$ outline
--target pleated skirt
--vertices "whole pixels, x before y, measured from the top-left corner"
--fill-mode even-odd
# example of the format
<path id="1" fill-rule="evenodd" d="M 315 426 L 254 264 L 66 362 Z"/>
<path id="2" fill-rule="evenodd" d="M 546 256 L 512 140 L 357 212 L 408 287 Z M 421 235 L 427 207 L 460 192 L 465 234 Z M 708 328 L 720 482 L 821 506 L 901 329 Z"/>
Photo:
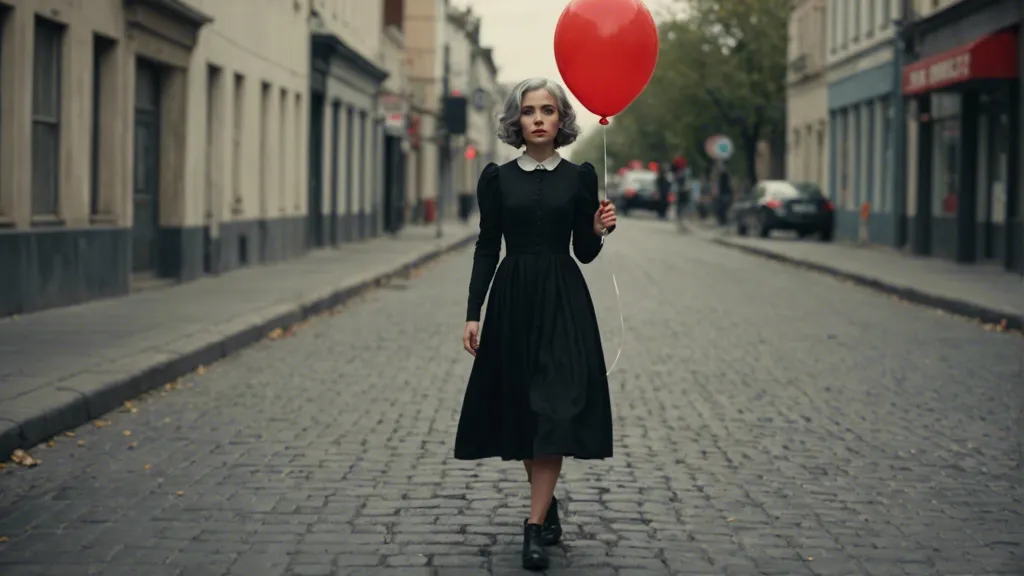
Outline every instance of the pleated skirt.
<path id="1" fill-rule="evenodd" d="M 454 457 L 465 460 L 499 457 L 503 460 L 523 460 L 548 455 L 560 455 L 583 459 L 600 459 L 612 457 L 612 418 L 605 360 L 592 299 L 579 266 L 569 254 L 510 254 L 500 263 L 492 283 L 484 315 L 479 344 L 463 402 L 455 444 Z"/>

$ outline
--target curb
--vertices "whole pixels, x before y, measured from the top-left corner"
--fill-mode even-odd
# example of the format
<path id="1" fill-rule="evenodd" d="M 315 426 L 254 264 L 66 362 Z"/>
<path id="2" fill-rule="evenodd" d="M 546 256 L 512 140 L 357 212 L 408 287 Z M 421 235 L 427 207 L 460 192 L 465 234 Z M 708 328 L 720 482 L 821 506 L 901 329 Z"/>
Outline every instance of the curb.
<path id="1" fill-rule="evenodd" d="M 406 275 L 414 269 L 473 243 L 477 237 L 475 233 L 451 243 L 429 251 L 384 272 L 362 277 L 349 284 L 294 304 L 289 304 L 256 311 L 248 316 L 245 323 L 232 322 L 163 346 L 105 367 L 80 373 L 53 386 L 32 392 L 5 404 L 0 420 L 0 455 L 5 458 L 18 448 L 28 449 L 56 435 L 98 418 L 122 405 L 126 401 L 192 372 L 201 366 L 211 364 L 260 341 L 272 330 L 289 326 L 344 303 L 365 292 L 395 278 Z"/>
<path id="2" fill-rule="evenodd" d="M 909 287 L 900 285 L 860 274 L 848 272 L 832 266 L 817 263 L 784 255 L 762 248 L 737 244 L 723 238 L 711 238 L 712 242 L 723 246 L 783 263 L 831 275 L 880 292 L 897 296 L 905 300 L 984 322 L 988 324 L 999 324 L 1005 321 L 1005 328 L 1009 330 L 1024 331 L 1024 315 L 981 305 L 966 301 L 925 292 Z"/>

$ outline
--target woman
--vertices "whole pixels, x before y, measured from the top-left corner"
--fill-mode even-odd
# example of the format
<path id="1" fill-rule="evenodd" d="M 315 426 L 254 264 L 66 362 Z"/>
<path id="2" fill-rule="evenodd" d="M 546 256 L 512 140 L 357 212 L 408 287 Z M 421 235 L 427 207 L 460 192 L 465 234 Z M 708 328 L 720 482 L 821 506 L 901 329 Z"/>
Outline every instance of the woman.
<path id="1" fill-rule="evenodd" d="M 524 523 L 523 568 L 542 571 L 550 564 L 544 547 L 558 543 L 562 533 L 554 490 L 565 455 L 581 459 L 604 459 L 612 456 L 612 421 L 605 363 L 595 312 L 584 278 L 569 253 L 570 235 L 574 253 L 581 263 L 593 262 L 601 251 L 604 238 L 617 224 L 613 204 L 598 201 L 598 179 L 592 164 L 577 165 L 560 158 L 555 149 L 572 143 L 579 133 L 574 112 L 561 86 L 545 79 L 529 79 L 517 85 L 507 99 L 497 135 L 504 143 L 526 151 L 518 158 L 499 167 L 492 162 L 481 171 L 477 192 L 480 214 L 480 231 L 474 254 L 463 345 L 475 358 L 464 401 L 455 444 L 455 458 L 467 460 L 495 457 L 523 461 L 531 488 L 530 514 Z M 486 332 L 480 335 L 480 312 L 493 277 L 486 313 Z M 505 240 L 507 256 L 498 267 L 502 236 Z"/>

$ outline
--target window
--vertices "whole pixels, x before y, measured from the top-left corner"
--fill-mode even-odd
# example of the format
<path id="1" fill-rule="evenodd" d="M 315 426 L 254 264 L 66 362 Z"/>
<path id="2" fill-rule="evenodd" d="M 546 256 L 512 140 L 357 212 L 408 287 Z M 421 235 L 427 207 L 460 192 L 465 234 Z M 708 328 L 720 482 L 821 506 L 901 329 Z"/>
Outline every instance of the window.
<path id="1" fill-rule="evenodd" d="M 279 138 L 279 157 L 278 172 L 279 180 L 277 193 L 279 212 L 283 214 L 286 210 L 286 191 L 289 187 L 287 181 L 288 163 L 286 154 L 290 148 L 285 141 L 285 136 L 288 132 L 287 114 L 289 98 L 288 91 L 283 88 L 280 91 L 279 110 L 279 128 L 278 132 Z"/>
<path id="2" fill-rule="evenodd" d="M 48 215 L 56 216 L 58 212 L 60 151 L 60 122 L 63 28 L 56 23 L 37 17 L 35 27 L 35 37 L 33 63 L 32 138 L 32 210 L 33 216 Z"/>
<path id="3" fill-rule="evenodd" d="M 9 195 L 5 194 L 5 187 L 0 180 L 0 225 L 10 224 L 8 217 L 12 211 L 9 203 L 10 199 Z M 2 60 L 3 50 L 7 27 L 7 17 L 10 9 L 3 5 L 0 5 L 0 60 Z M 2 124 L 0 124 L 0 141 L 2 141 Z M 3 79 L 2 67 L 0 67 L 0 79 Z M 2 93 L 0 93 L 0 103 L 2 103 Z M 0 152 L 4 147 L 0 144 Z M 3 164 L 2 160 L 0 160 L 0 164 Z"/>
<path id="4" fill-rule="evenodd" d="M 874 35 L 875 27 L 875 4 L 877 0 L 865 0 L 865 16 L 863 26 L 865 31 L 865 35 L 868 39 Z"/>
<path id="5" fill-rule="evenodd" d="M 831 33 L 828 42 L 828 46 L 834 54 L 839 47 L 839 0 L 831 0 L 828 10 L 828 29 Z"/>
<path id="6" fill-rule="evenodd" d="M 878 100 L 877 109 L 877 128 L 880 134 L 880 140 L 877 149 L 876 163 L 878 167 L 880 185 L 877 202 L 881 210 L 887 212 L 892 211 L 891 200 L 891 190 L 893 186 L 893 175 L 890 171 L 893 164 L 891 157 L 893 152 L 891 128 L 893 115 L 897 112 L 892 108 L 892 102 L 887 98 Z"/>
<path id="7" fill-rule="evenodd" d="M 839 114 L 839 140 L 840 144 L 839 159 L 839 204 L 845 208 L 848 207 L 850 194 L 850 126 L 848 120 L 849 112 L 845 110 Z"/>
<path id="8" fill-rule="evenodd" d="M 932 213 L 936 216 L 952 216 L 956 214 L 960 187 L 961 166 L 960 161 L 960 95 L 951 93 L 931 95 L 931 111 L 933 138 Z"/>
<path id="9" fill-rule="evenodd" d="M 864 141 L 862 148 L 863 157 L 861 161 L 863 181 L 859 203 L 869 202 L 873 211 L 878 209 L 877 203 L 878 183 L 876 170 L 878 166 L 874 159 L 876 153 L 879 134 L 875 126 L 875 101 L 865 102 L 863 111 Z"/>
<path id="10" fill-rule="evenodd" d="M 243 75 L 235 73 L 234 77 L 233 94 L 232 141 L 232 171 L 234 214 L 242 214 L 243 202 L 241 182 L 242 178 L 242 149 L 245 94 L 245 79 Z"/>
<path id="11" fill-rule="evenodd" d="M 217 66 L 209 65 L 207 74 L 206 177 L 206 218 L 208 222 L 213 221 L 220 211 L 219 204 L 220 193 L 222 150 L 221 141 L 222 127 L 222 70 Z"/>
<path id="12" fill-rule="evenodd" d="M 302 176 L 302 170 L 298 168 L 301 164 L 301 160 L 303 151 L 302 146 L 304 140 L 302 134 L 304 124 L 301 120 L 305 117 L 303 113 L 303 97 L 301 93 L 295 95 L 294 104 L 294 138 L 293 145 L 290 147 L 293 153 L 293 163 L 295 170 L 293 175 L 295 180 L 293 190 L 294 208 L 296 212 L 300 211 L 303 195 L 297 191 L 303 189 L 301 180 Z"/>
<path id="13" fill-rule="evenodd" d="M 864 0 L 849 0 L 851 14 L 850 15 L 850 42 L 856 44 L 858 39 L 860 39 L 860 5 Z"/>
<path id="14" fill-rule="evenodd" d="M 269 205 L 271 153 L 271 138 L 269 134 L 272 114 L 272 85 L 264 81 L 261 85 L 261 111 L 260 134 L 260 205 L 259 212 L 260 216 L 265 218 L 269 216 Z"/>
<path id="15" fill-rule="evenodd" d="M 115 41 L 96 34 L 93 44 L 93 70 L 91 134 L 90 200 L 90 214 L 98 215 L 105 211 L 101 203 L 103 182 L 101 177 L 106 170 L 103 161 L 110 156 L 107 149 L 110 139 L 105 129 L 105 112 L 107 97 L 113 88 L 111 79 Z"/>

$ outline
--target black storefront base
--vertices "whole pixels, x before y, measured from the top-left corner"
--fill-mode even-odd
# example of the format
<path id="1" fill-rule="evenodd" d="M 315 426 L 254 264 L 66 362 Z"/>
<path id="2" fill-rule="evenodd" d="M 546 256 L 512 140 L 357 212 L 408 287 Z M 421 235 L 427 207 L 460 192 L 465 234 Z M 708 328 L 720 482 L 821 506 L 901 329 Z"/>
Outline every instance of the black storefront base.
<path id="1" fill-rule="evenodd" d="M 126 295 L 131 291 L 132 267 L 132 234 L 129 228 L 94 226 L 80 229 L 46 228 L 27 230 L 0 230 L 0 317 L 29 313 L 111 297 Z M 260 262 L 276 262 L 300 256 L 306 251 L 306 217 L 299 216 L 280 219 L 221 223 L 218 238 L 212 240 L 205 227 L 159 227 L 158 276 L 178 281 L 193 281 L 208 273 L 218 274 Z"/>
<path id="2" fill-rule="evenodd" d="M 131 233 L 129 229 L 113 227 L 91 227 L 83 229 L 45 229 L 0 231 L 0 313 L 0 317 L 33 312 L 52 307 L 79 303 L 95 299 L 123 295 L 129 291 L 131 268 Z"/>

